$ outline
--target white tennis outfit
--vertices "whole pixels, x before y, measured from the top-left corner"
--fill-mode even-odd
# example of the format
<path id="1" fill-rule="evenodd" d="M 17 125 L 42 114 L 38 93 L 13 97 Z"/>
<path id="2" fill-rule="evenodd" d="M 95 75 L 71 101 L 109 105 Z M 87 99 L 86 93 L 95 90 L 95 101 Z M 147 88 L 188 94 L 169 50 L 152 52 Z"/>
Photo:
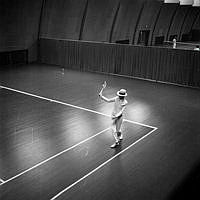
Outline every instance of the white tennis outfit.
<path id="1" fill-rule="evenodd" d="M 124 106 L 126 106 L 128 102 L 127 101 L 126 99 L 120 100 L 120 99 L 118 96 L 113 99 L 114 101 L 114 105 L 112 115 L 114 116 L 120 112 Z"/>
<path id="2" fill-rule="evenodd" d="M 119 145 L 119 141 L 123 139 L 122 133 L 121 132 L 121 128 L 123 120 L 123 112 L 127 103 L 128 103 L 126 99 L 120 99 L 120 97 L 118 96 L 127 96 L 126 90 L 122 89 L 121 90 L 117 92 L 118 97 L 117 95 L 116 97 L 109 99 L 107 98 L 102 95 L 102 90 L 99 94 L 101 98 L 107 102 L 114 102 L 114 105 L 111 117 L 113 121 L 112 122 L 112 127 L 113 131 L 112 132 L 115 139 L 116 144 L 111 145 L 111 148 L 114 148 Z"/>
<path id="3" fill-rule="evenodd" d="M 122 101 L 118 96 L 113 99 L 114 103 L 113 112 L 112 111 L 113 127 L 113 131 L 117 133 L 117 132 L 121 132 L 121 127 L 123 120 L 123 109 L 127 104 L 128 103 L 127 100 L 123 99 Z M 117 118 L 113 118 L 117 115 L 119 116 Z"/>

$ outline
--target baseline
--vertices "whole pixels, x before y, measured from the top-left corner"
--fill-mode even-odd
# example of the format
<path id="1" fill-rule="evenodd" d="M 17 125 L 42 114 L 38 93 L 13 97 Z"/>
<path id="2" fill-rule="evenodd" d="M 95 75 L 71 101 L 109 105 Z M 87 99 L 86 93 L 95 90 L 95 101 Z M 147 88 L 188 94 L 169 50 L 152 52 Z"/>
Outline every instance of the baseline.
<path id="1" fill-rule="evenodd" d="M 78 106 L 77 106 L 67 103 L 53 99 L 48 98 L 41 96 L 37 95 L 22 91 L 7 87 L 0 85 L 0 88 L 8 90 L 22 94 L 37 98 L 48 101 L 63 105 L 68 106 L 82 110 L 90 112 L 101 115 L 108 117 L 109 117 L 111 116 L 100 112 L 85 108 Z M 125 119 L 124 120 L 124 121 L 128 121 L 127 122 L 143 126 L 154 129 L 158 127 L 156 127 L 152 126 L 138 122 L 133 121 Z"/>
<path id="2" fill-rule="evenodd" d="M 121 155 L 123 153 L 142 140 L 151 134 L 158 129 L 156 128 L 155 128 L 148 133 L 127 147 L 123 150 L 112 157 L 106 161 L 90 172 L 78 180 L 67 187 L 60 192 L 50 199 L 50 200 L 54 200 L 56 199 L 64 193 L 70 189 L 74 186 L 78 184 L 78 183 L 82 181 L 97 171 L 117 157 Z"/>

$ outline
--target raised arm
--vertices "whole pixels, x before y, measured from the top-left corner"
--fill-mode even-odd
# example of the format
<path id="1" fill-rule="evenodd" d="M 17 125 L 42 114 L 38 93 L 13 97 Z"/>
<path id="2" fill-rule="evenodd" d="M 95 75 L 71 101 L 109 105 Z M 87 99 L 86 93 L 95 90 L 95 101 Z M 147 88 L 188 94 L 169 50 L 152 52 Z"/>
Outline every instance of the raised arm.
<path id="1" fill-rule="evenodd" d="M 102 95 L 102 92 L 99 93 L 100 98 L 109 103 L 112 102 L 116 101 L 115 100 L 115 96 L 114 98 L 108 98 Z"/>
<path id="2" fill-rule="evenodd" d="M 115 96 L 114 98 L 110 98 L 110 99 L 105 97 L 104 95 L 103 97 L 103 93 L 102 95 L 104 88 L 105 90 L 107 83 L 106 85 L 106 80 L 102 86 L 102 88 L 100 92 L 99 93 L 100 98 L 109 103 L 110 102 L 114 102 L 115 100 Z"/>

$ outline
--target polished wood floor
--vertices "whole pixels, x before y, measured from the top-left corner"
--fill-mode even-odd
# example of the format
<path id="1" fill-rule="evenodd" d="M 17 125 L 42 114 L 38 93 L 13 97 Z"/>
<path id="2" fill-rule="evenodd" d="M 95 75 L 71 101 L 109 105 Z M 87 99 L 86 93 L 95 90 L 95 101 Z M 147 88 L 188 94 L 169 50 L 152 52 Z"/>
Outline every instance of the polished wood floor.
<path id="1" fill-rule="evenodd" d="M 200 183 L 200 90 L 169 85 L 109 75 L 65 70 L 57 66 L 41 65 L 32 64 L 23 66 L 0 68 L 0 195 L 0 199 L 26 200 L 33 199 L 51 199 L 60 192 L 68 189 L 55 199 L 65 199 L 76 200 L 80 199 L 95 200 L 133 200 L 190 199 L 195 193 L 199 198 L 198 190 Z M 126 111 L 125 118 L 129 120 L 125 122 L 123 127 L 124 139 L 120 147 L 116 149 L 109 148 L 113 141 L 109 127 L 111 122 L 108 116 L 112 110 L 112 104 L 107 104 L 98 98 L 98 93 L 104 80 L 108 82 L 108 87 L 105 91 L 105 95 L 109 97 L 114 96 L 119 88 L 126 88 L 128 92 L 128 105 Z M 89 175 L 82 179 L 85 175 Z"/>

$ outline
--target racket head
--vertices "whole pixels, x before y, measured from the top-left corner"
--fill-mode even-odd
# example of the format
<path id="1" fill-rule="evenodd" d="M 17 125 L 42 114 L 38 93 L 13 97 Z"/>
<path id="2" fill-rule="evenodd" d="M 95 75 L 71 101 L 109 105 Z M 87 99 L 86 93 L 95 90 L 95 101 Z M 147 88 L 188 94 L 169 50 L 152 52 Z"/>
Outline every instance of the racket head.
<path id="1" fill-rule="evenodd" d="M 102 86 L 103 86 L 104 89 L 107 85 L 107 82 L 105 80 Z"/>

